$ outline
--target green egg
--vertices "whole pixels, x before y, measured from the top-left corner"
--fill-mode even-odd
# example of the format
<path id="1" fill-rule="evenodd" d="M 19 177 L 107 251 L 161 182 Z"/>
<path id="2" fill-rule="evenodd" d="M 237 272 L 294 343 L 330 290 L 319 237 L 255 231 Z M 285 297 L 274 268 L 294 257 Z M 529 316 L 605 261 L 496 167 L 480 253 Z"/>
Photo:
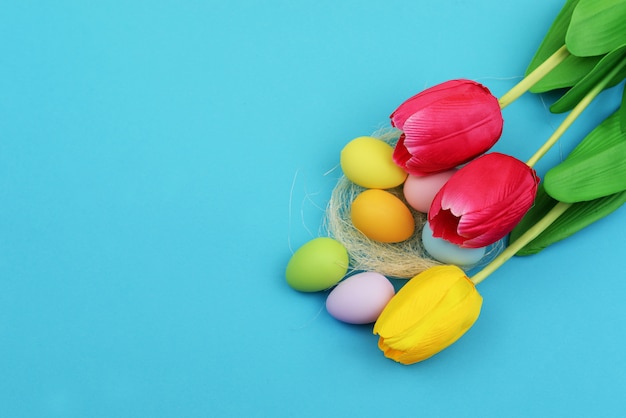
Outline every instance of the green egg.
<path id="1" fill-rule="evenodd" d="M 288 263 L 286 270 L 286 278 L 287 282 L 293 289 L 304 292 L 315 292 L 325 290 L 336 284 L 346 275 L 349 264 L 349 259 L 347 250 L 342 244 L 332 238 L 320 237 L 312 240 L 303 245 L 293 254 Z"/>

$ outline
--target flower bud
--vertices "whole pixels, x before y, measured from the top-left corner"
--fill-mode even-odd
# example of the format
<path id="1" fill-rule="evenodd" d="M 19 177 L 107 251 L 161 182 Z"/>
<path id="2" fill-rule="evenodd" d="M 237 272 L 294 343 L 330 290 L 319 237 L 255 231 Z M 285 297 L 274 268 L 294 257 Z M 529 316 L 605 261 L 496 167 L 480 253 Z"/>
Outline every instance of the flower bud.
<path id="1" fill-rule="evenodd" d="M 490 153 L 475 159 L 457 171 L 438 192 L 431 205 L 428 216 L 429 224 L 433 232 L 433 236 L 467 248 L 475 248 L 484 247 L 494 243 L 507 235 L 517 224 L 533 204 L 539 181 L 534 170 L 524 163 L 508 155 L 497 153 Z"/>
<path id="2" fill-rule="evenodd" d="M 480 313 L 482 298 L 471 281 L 459 267 L 450 265 L 433 267 L 419 274 L 407 282 L 388 303 L 376 322 L 373 332 L 379 335 L 378 347 L 383 351 L 385 356 L 403 364 L 412 364 L 426 359 L 436 354 L 454 343 L 474 324 Z"/>
<path id="3" fill-rule="evenodd" d="M 451 169 L 469 161 L 490 149 L 501 136 L 503 125 L 501 111 L 498 101 L 485 86 L 473 81 L 461 79 L 448 81 L 425 90 L 402 103 L 390 116 L 392 125 L 403 131 L 394 150 L 393 160 L 407 172 L 414 175 L 425 175 Z"/>

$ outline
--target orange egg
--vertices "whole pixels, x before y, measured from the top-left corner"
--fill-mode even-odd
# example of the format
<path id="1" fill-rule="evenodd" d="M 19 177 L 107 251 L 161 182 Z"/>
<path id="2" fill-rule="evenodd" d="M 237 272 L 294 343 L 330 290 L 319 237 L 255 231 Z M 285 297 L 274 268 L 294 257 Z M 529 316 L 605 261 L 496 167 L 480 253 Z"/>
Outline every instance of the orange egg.
<path id="1" fill-rule="evenodd" d="M 395 243 L 403 241 L 409 238 L 413 235 L 415 228 L 415 221 L 413 215 L 407 206 L 396 196 L 386 191 L 378 189 L 368 189 L 358 195 L 353 202 L 351 208 L 351 218 L 354 226 L 370 239 L 385 243 Z"/>

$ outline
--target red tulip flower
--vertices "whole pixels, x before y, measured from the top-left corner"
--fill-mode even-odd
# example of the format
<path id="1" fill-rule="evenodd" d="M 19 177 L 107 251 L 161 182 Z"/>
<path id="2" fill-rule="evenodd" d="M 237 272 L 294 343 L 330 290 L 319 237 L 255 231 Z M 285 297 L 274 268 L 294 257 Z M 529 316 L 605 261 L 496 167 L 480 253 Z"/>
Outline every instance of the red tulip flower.
<path id="1" fill-rule="evenodd" d="M 472 161 L 457 171 L 440 190 L 435 197 L 429 211 L 428 220 L 434 236 L 467 248 L 485 247 L 505 237 L 517 224 L 533 204 L 539 180 L 534 170 L 524 163 L 510 156 L 498 153 L 488 153 Z"/>
<path id="2" fill-rule="evenodd" d="M 467 162 L 484 153 L 494 145 L 501 136 L 503 125 L 501 110 L 498 101 L 485 86 L 473 81 L 461 79 L 448 81 L 425 90 L 402 103 L 391 115 L 391 125 L 403 131 L 393 153 L 394 162 L 412 175 L 426 175 L 450 169 Z"/>

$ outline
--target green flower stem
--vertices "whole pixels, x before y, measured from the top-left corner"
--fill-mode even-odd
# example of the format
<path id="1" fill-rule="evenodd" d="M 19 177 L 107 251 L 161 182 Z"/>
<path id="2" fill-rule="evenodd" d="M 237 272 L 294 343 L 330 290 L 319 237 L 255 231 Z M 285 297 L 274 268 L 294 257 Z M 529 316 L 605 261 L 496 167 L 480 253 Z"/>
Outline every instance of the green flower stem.
<path id="1" fill-rule="evenodd" d="M 599 82 L 594 86 L 572 110 L 550 137 L 535 153 L 526 163 L 529 167 L 533 167 L 557 141 L 580 115 L 585 109 L 595 98 L 598 94 L 602 92 L 611 81 L 622 69 L 626 64 L 626 57 L 617 65 Z"/>
<path id="2" fill-rule="evenodd" d="M 510 90 L 499 99 L 500 108 L 503 109 L 529 90 L 529 89 L 546 75 L 566 58 L 570 55 L 570 54 L 565 45 L 564 45 L 554 53 Z"/>
<path id="3" fill-rule="evenodd" d="M 480 271 L 469 279 L 476 285 L 481 282 L 536 237 L 542 232 L 569 208 L 573 204 L 569 203 L 558 202 L 543 218 L 530 228 L 516 240 L 512 243 L 486 266 Z"/>

